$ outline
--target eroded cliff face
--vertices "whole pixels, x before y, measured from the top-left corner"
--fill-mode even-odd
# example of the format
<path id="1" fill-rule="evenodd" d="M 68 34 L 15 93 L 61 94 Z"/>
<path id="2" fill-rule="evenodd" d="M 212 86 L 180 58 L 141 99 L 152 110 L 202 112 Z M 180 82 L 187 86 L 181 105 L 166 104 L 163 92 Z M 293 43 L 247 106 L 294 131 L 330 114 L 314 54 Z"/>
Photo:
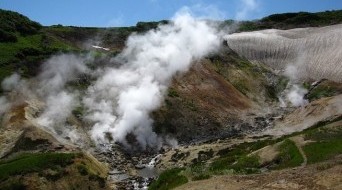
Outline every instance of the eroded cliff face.
<path id="1" fill-rule="evenodd" d="M 241 56 L 246 57 L 249 61 L 254 62 L 262 63 L 275 70 L 278 70 L 290 72 L 295 77 L 301 79 L 314 79 L 312 80 L 327 79 L 338 82 L 342 82 L 341 74 L 342 48 L 342 40 L 340 36 L 342 35 L 342 24 L 325 27 L 309 28 L 302 28 L 287 30 L 277 30 L 273 29 L 269 30 L 264 30 L 252 32 L 245 32 L 233 34 L 226 37 L 229 46 Z"/>

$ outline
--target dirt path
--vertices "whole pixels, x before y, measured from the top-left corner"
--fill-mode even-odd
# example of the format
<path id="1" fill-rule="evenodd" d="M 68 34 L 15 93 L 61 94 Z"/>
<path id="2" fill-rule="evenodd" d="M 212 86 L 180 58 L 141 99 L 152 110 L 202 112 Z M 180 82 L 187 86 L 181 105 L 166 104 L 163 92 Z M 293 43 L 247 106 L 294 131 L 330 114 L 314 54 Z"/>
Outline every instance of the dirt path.
<path id="1" fill-rule="evenodd" d="M 304 140 L 303 136 L 300 135 L 300 136 L 291 137 L 290 139 L 293 141 L 301 154 L 304 160 L 302 164 L 301 163 L 301 167 L 305 167 L 307 164 L 307 158 L 302 148 L 302 145 L 303 147 L 306 143 L 306 141 Z"/>

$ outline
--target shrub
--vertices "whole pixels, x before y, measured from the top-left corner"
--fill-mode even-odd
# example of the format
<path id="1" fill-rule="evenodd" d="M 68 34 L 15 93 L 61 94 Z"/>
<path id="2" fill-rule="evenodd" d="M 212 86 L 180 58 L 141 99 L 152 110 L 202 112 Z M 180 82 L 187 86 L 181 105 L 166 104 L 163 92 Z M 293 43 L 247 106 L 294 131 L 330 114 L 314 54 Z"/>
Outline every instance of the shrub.
<path id="1" fill-rule="evenodd" d="M 23 35 L 27 35 L 36 34 L 42 27 L 39 23 L 32 21 L 28 18 L 27 17 L 15 12 L 4 10 L 0 10 L 0 29 L 5 31 L 8 32 L 13 32 L 13 33 L 17 32 Z"/>
<path id="2" fill-rule="evenodd" d="M 167 170 L 161 173 L 157 180 L 153 182 L 152 183 L 149 188 L 149 190 L 167 190 L 172 189 L 188 182 L 188 180 L 185 176 L 178 174 L 184 169 L 180 168 L 176 168 L 168 170 Z"/>
<path id="3" fill-rule="evenodd" d="M 191 179 L 195 181 L 201 180 L 208 179 L 211 177 L 209 174 L 202 174 L 200 175 L 195 176 Z"/>
<path id="4" fill-rule="evenodd" d="M 7 32 L 2 29 L 0 29 L 0 42 L 17 42 L 17 38 L 15 34 L 16 33 L 8 32 Z"/>

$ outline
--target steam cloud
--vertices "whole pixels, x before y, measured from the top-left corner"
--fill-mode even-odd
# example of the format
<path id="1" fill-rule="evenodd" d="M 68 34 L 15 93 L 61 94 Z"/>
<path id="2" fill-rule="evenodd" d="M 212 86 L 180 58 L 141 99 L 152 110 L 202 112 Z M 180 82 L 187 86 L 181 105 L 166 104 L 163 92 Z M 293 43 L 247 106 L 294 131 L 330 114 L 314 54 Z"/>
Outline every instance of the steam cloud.
<path id="1" fill-rule="evenodd" d="M 169 24 L 160 26 L 156 29 L 142 34 L 134 34 L 129 37 L 126 43 L 126 47 L 119 55 L 112 59 L 109 65 L 90 72 L 85 63 L 92 61 L 90 57 L 73 55 L 69 54 L 54 56 L 43 65 L 42 72 L 34 79 L 21 79 L 18 74 L 14 74 L 2 82 L 2 88 L 8 92 L 14 91 L 20 94 L 20 101 L 17 97 L 10 99 L 0 96 L 0 115 L 5 112 L 15 103 L 37 99 L 44 103 L 43 110 L 35 120 L 44 129 L 57 136 L 70 138 L 74 142 L 79 140 L 75 126 L 68 126 L 66 122 L 72 111 L 78 106 L 83 106 L 85 110 L 84 122 L 91 125 L 89 134 L 97 144 L 105 143 L 111 140 L 130 146 L 126 139 L 127 134 L 133 134 L 142 148 L 159 146 L 162 139 L 155 134 L 152 129 L 153 121 L 149 114 L 158 108 L 163 100 L 164 95 L 173 76 L 179 73 L 186 72 L 194 61 L 206 55 L 219 49 L 221 41 L 218 31 L 206 21 L 197 19 L 192 16 L 188 9 L 183 9 L 174 16 Z M 68 83 L 76 79 L 83 74 L 90 75 L 97 80 L 82 94 L 75 89 L 69 87 Z M 167 138 L 165 143 L 176 144 L 175 140 Z"/>
<path id="2" fill-rule="evenodd" d="M 257 9 L 259 6 L 258 2 L 255 0 L 241 0 L 241 8 L 236 14 L 236 20 L 242 20 L 246 19 L 249 13 L 253 11 L 257 10 Z"/>
<path id="3" fill-rule="evenodd" d="M 290 79 L 286 89 L 284 91 L 279 98 L 281 103 L 281 106 L 285 107 L 286 105 L 285 101 L 283 99 L 287 100 L 292 106 L 297 107 L 306 105 L 309 101 L 305 99 L 305 95 L 307 94 L 308 90 L 304 88 L 303 87 L 300 83 L 300 78 L 301 76 L 299 71 L 303 66 L 304 62 L 303 61 L 303 56 L 298 56 L 297 60 L 294 64 L 290 64 L 286 66 L 284 73 L 284 75 L 288 77 Z"/>
<path id="4" fill-rule="evenodd" d="M 105 133 L 110 134 L 114 141 L 118 141 L 127 145 L 125 137 L 129 133 L 133 133 L 142 147 L 158 145 L 158 138 L 151 128 L 153 121 L 149 116 L 150 112 L 159 107 L 165 93 L 172 77 L 177 73 L 187 71 L 193 61 L 200 58 L 205 55 L 218 49 L 220 42 L 217 32 L 204 21 L 197 20 L 191 16 L 189 12 L 183 10 L 173 18 L 171 24 L 159 26 L 158 29 L 150 31 L 142 35 L 134 35 L 130 36 L 127 42 L 126 47 L 121 54 L 117 56 L 114 60 L 123 64 L 118 68 L 106 68 L 94 85 L 89 88 L 87 95 L 82 101 L 88 110 L 87 118 L 91 121 L 95 123 L 91 131 L 91 136 L 99 142 L 106 142 Z"/>
<path id="5" fill-rule="evenodd" d="M 61 55 L 53 56 L 43 65 L 41 73 L 36 78 L 28 80 L 26 79 L 22 79 L 19 75 L 15 73 L 2 81 L 2 88 L 6 91 L 10 92 L 10 99 L 4 97 L 0 97 L 0 103 L 1 107 L 0 112 L 0 116 L 6 112 L 11 106 L 22 103 L 25 101 L 39 100 L 45 104 L 42 112 L 36 120 L 40 127 L 50 133 L 58 137 L 69 137 L 73 143 L 79 138 L 77 136 L 68 134 L 76 130 L 71 126 L 66 126 L 65 123 L 71 112 L 78 104 L 78 100 L 77 99 L 78 93 L 69 89 L 66 89 L 66 83 L 76 79 L 79 74 L 83 74 L 89 72 L 84 62 L 89 58 L 68 54 L 63 54 Z"/>
<path id="6" fill-rule="evenodd" d="M 37 122 L 41 125 L 47 128 L 57 134 L 66 133 L 74 129 L 64 125 L 67 119 L 70 115 L 72 111 L 79 103 L 77 98 L 78 94 L 76 91 L 65 89 L 66 83 L 76 79 L 80 74 L 88 73 L 88 69 L 85 64 L 85 60 L 88 58 L 82 58 L 71 54 L 69 55 L 62 55 L 53 57 L 43 65 L 43 69 L 42 73 L 38 77 L 39 83 L 39 87 L 36 94 L 40 95 L 46 104 L 43 113 L 37 118 Z"/>
<path id="7" fill-rule="evenodd" d="M 10 104 L 7 99 L 6 97 L 2 96 L 0 98 L 0 119 L 2 115 L 9 109 L 10 105 Z"/>

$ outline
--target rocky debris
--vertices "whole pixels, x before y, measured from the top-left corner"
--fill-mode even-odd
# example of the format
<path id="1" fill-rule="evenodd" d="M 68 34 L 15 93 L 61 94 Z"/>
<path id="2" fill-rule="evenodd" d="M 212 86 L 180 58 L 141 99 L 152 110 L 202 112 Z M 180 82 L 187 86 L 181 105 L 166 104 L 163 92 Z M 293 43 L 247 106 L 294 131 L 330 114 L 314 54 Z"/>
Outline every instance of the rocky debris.
<path id="1" fill-rule="evenodd" d="M 198 162 L 200 162 L 208 160 L 213 157 L 214 153 L 215 152 L 211 149 L 207 151 L 199 151 L 198 154 L 198 159 L 197 157 Z"/>
<path id="2" fill-rule="evenodd" d="M 341 104 L 342 106 L 342 95 L 335 96 L 329 97 L 319 99 L 312 102 L 305 106 L 297 108 L 293 111 L 285 116 L 281 119 L 274 120 L 274 127 L 271 127 L 259 134 L 261 135 L 267 135 L 280 136 L 303 130 L 307 128 L 315 125 L 321 122 L 333 120 L 339 117 L 341 117 L 342 113 Z"/>
<path id="3" fill-rule="evenodd" d="M 39 103 L 34 101 L 30 102 L 27 102 L 16 106 L 12 108 L 10 112 L 6 113 L 3 118 L 3 126 L 0 130 L 0 158 L 7 157 L 14 153 L 25 152 L 29 151 L 29 152 L 66 151 L 70 151 L 75 150 L 78 148 L 70 144 L 66 144 L 60 139 L 58 139 L 50 133 L 42 129 L 34 120 L 34 116 L 38 111 L 39 107 Z"/>
<path id="4" fill-rule="evenodd" d="M 154 151 L 135 152 L 133 153 L 123 148 L 122 145 L 114 143 L 115 144 L 103 144 L 93 151 L 93 153 L 100 161 L 108 164 L 110 169 L 108 173 L 108 180 L 115 185 L 117 189 L 131 189 L 133 190 L 146 189 L 147 187 L 157 175 L 157 170 L 153 167 L 158 163 L 161 156 Z M 166 146 L 163 150 L 168 149 Z"/>
<path id="5" fill-rule="evenodd" d="M 19 140 L 24 132 L 23 130 L 18 130 L 8 129 L 4 130 L 3 127 L 0 131 L 0 158 L 2 158 L 10 153 L 18 140 Z"/>
<path id="6" fill-rule="evenodd" d="M 179 162 L 177 161 L 182 160 L 188 157 L 190 154 L 189 152 L 184 152 L 186 153 L 181 152 L 177 149 L 176 148 L 176 153 L 174 153 L 171 157 L 171 161 L 175 162 Z"/>

